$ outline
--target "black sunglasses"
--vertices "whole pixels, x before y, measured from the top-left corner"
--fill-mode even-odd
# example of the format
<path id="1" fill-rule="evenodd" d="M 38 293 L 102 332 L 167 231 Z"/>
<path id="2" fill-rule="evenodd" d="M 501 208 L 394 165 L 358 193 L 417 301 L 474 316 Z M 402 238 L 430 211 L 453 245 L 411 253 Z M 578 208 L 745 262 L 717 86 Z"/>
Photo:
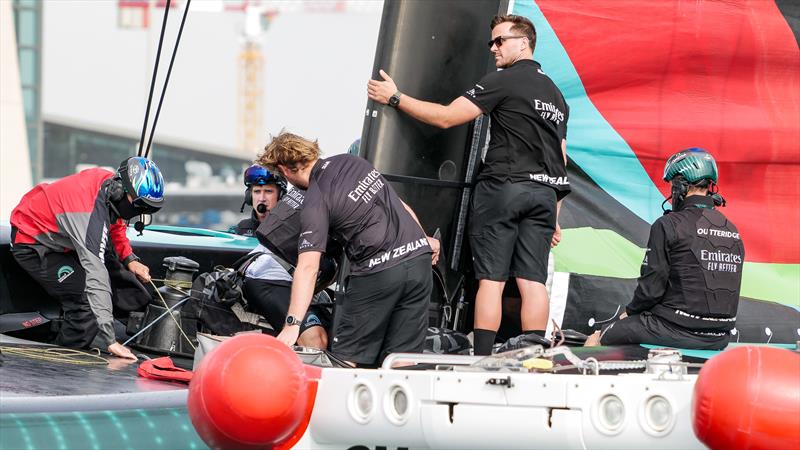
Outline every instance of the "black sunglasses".
<path id="1" fill-rule="evenodd" d="M 499 47 L 497 48 L 501 47 L 504 41 L 509 39 L 513 39 L 527 37 L 525 36 L 498 36 L 487 43 L 489 49 L 491 49 L 493 45 Z"/>

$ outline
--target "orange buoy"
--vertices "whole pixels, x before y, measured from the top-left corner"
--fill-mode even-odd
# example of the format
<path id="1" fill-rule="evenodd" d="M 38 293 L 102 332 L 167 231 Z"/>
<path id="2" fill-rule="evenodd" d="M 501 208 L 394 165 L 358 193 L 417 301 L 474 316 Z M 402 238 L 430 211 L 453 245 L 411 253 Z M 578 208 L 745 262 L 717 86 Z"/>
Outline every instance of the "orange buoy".
<path id="1" fill-rule="evenodd" d="M 711 449 L 800 449 L 800 355 L 789 350 L 771 347 L 747 346 L 726 351 L 708 361 L 701 370 L 694 389 L 693 408 L 693 423 L 696 436 Z"/>
<path id="2" fill-rule="evenodd" d="M 215 449 L 258 449 L 281 447 L 292 439 L 295 443 L 305 430 L 310 416 L 316 389 L 316 381 L 309 382 L 306 369 L 293 351 L 273 337 L 261 334 L 245 334 L 228 339 L 211 352 L 200 364 L 189 387 L 188 402 L 189 415 L 196 431 L 208 446 Z M 313 384 L 313 389 L 309 389 L 309 384 Z"/>

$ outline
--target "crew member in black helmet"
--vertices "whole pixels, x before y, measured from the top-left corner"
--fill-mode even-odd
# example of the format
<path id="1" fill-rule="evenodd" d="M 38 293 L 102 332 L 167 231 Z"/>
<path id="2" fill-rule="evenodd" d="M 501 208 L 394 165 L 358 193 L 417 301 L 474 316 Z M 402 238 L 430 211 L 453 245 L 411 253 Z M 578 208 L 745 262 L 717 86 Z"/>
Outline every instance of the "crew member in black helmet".
<path id="1" fill-rule="evenodd" d="M 677 153 L 667 160 L 663 178 L 672 184 L 672 211 L 668 211 L 652 225 L 648 245 L 634 297 L 618 321 L 589 338 L 586 345 L 650 344 L 682 348 L 718 350 L 724 348 L 729 340 L 729 333 L 735 325 L 745 252 L 738 230 L 717 208 L 726 204 L 717 191 L 717 165 L 711 154 L 701 148 L 690 148 Z"/>
<path id="2" fill-rule="evenodd" d="M 241 209 L 242 213 L 246 205 L 252 206 L 250 218 L 244 219 L 235 226 L 231 227 L 230 232 L 246 236 L 255 236 L 255 231 L 266 216 L 269 209 L 273 208 L 277 202 L 287 190 L 286 182 L 262 166 L 253 164 L 244 171 L 244 183 L 246 187 L 245 198 Z"/>

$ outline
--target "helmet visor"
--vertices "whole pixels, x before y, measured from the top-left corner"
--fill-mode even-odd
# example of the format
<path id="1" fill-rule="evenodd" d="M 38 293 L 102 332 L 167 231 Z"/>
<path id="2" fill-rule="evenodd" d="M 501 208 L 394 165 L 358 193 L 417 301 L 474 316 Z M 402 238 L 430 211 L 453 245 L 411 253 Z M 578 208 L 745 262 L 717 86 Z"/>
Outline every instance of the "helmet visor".
<path id="1" fill-rule="evenodd" d="M 247 187 L 254 185 L 263 185 L 272 182 L 277 182 L 278 180 L 274 174 L 264 167 L 257 165 L 252 165 L 244 172 L 244 183 Z"/>

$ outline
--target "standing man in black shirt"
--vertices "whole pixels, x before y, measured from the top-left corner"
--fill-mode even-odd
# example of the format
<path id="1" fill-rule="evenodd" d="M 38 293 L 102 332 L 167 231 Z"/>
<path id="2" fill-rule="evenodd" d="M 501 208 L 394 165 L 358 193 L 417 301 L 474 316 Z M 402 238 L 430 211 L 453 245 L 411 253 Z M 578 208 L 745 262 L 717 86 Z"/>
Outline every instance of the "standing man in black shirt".
<path id="1" fill-rule="evenodd" d="M 425 123 L 443 128 L 461 125 L 485 113 L 491 117 L 490 143 L 472 200 L 469 235 L 474 257 L 474 267 L 479 286 L 476 298 L 474 341 L 475 355 L 490 354 L 501 320 L 501 299 L 506 280 L 515 276 L 522 298 L 522 331 L 544 334 L 549 314 L 549 300 L 545 286 L 549 249 L 559 243 L 561 235 L 557 220 L 561 199 L 570 192 L 566 169 L 566 138 L 569 109 L 560 91 L 532 57 L 536 41 L 536 32 L 530 20 L 519 15 L 496 16 L 491 23 L 491 40 L 488 45 L 495 58 L 496 67 L 504 70 L 490 73 L 447 106 L 418 100 L 400 92 L 391 78 L 381 70 L 383 81 L 369 80 L 368 95 L 373 100 L 396 108 Z"/>
<path id="2" fill-rule="evenodd" d="M 311 301 L 321 255 L 325 252 L 329 236 L 344 244 L 350 264 L 350 274 L 344 298 L 337 300 L 331 351 L 344 360 L 364 366 L 377 366 L 389 352 L 423 352 L 432 281 L 431 266 L 438 256 L 439 243 L 425 234 L 412 211 L 404 204 L 381 174 L 370 164 L 361 158 L 347 154 L 321 159 L 318 144 L 285 131 L 272 140 L 259 157 L 259 163 L 280 172 L 293 185 L 307 190 L 300 217 L 301 227 L 298 245 L 298 261 L 292 284 L 291 298 L 286 323 L 277 339 L 292 346 L 298 338 L 300 318 L 304 317 Z"/>
<path id="3" fill-rule="evenodd" d="M 715 206 L 725 206 L 724 200 L 716 193 L 717 167 L 713 156 L 701 148 L 690 148 L 677 153 L 667 160 L 663 178 L 672 184 L 673 209 L 653 223 L 635 295 L 618 322 L 589 337 L 586 345 L 650 344 L 682 348 L 720 350 L 728 344 L 730 331 L 735 327 L 745 252 L 737 228 Z"/>

